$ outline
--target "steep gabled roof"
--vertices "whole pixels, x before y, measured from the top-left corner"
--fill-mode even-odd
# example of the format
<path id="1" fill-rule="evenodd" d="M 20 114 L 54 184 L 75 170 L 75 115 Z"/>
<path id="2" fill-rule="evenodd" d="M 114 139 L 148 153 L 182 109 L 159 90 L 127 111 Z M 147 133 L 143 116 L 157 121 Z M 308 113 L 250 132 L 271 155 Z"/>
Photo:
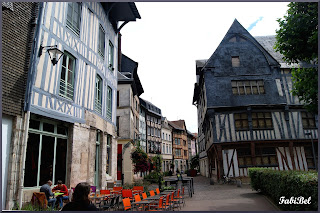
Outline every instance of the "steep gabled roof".
<path id="1" fill-rule="evenodd" d="M 171 126 L 175 129 L 179 130 L 184 131 L 186 130 L 185 121 L 183 120 L 178 120 L 176 121 L 168 121 Z"/>
<path id="2" fill-rule="evenodd" d="M 215 51 L 210 58 L 209 58 L 204 67 L 214 67 L 215 65 L 214 61 L 218 51 L 219 51 L 221 46 L 225 44 L 223 43 L 229 42 L 229 39 L 237 35 L 238 36 L 243 38 L 253 43 L 265 56 L 270 66 L 280 66 L 276 59 L 274 59 L 270 53 L 263 48 L 263 47 L 241 24 L 235 19 L 233 23 L 229 29 L 221 42 Z"/>

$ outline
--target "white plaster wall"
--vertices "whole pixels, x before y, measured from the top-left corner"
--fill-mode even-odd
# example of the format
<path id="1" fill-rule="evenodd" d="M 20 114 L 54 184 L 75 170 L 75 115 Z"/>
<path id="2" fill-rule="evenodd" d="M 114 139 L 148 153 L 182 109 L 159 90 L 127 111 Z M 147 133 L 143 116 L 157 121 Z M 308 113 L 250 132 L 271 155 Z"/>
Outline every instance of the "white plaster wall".
<path id="1" fill-rule="evenodd" d="M 5 209 L 6 191 L 8 172 L 8 166 L 10 149 L 10 145 L 12 129 L 12 120 L 11 118 L 7 116 L 3 116 L 2 119 L 2 209 Z"/>

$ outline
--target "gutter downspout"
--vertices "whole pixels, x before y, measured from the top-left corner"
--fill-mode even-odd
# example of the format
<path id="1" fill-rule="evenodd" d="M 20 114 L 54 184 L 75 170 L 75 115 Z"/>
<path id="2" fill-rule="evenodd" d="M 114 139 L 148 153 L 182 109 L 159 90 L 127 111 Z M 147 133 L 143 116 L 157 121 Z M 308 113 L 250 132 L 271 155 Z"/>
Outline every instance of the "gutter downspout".
<path id="1" fill-rule="evenodd" d="M 25 165 L 28 134 L 30 115 L 30 110 L 32 91 L 33 77 L 35 73 L 36 65 L 37 54 L 36 54 L 39 41 L 40 27 L 40 23 L 42 19 L 43 9 L 43 2 L 39 2 L 39 14 L 36 20 L 36 31 L 34 37 L 34 41 L 32 49 L 31 60 L 30 58 L 31 62 L 29 69 L 29 84 L 26 92 L 26 96 L 25 109 L 27 111 L 27 115 L 25 116 L 24 131 L 24 135 L 23 140 L 21 145 L 22 153 L 21 160 L 22 158 L 22 168 L 20 171 L 20 184 L 18 192 L 19 203 L 19 207 L 21 211 L 22 203 L 22 193 L 24 186 Z"/>

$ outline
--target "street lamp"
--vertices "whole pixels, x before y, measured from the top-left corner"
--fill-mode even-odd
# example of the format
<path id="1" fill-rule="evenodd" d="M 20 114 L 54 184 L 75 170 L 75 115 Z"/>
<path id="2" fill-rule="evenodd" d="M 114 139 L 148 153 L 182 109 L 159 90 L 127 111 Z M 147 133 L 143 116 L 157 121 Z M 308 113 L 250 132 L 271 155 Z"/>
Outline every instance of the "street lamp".
<path id="1" fill-rule="evenodd" d="M 57 63 L 64 53 L 57 48 L 57 45 L 49 46 L 44 46 L 40 45 L 39 54 L 38 52 L 38 56 L 39 58 L 42 54 L 44 48 L 48 53 L 52 62 L 53 66 Z"/>
<path id="2" fill-rule="evenodd" d="M 313 140 L 313 136 L 311 132 L 307 132 L 309 133 L 305 133 L 305 135 L 310 135 L 311 137 L 312 150 L 314 163 L 314 164 L 317 172 L 318 170 L 315 154 L 314 145 Z"/>

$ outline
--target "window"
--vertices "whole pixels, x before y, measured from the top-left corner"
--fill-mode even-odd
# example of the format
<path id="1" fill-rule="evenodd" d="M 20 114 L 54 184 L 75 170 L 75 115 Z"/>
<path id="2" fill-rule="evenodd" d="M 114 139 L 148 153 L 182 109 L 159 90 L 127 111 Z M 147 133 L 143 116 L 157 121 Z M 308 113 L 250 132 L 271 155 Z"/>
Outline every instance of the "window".
<path id="1" fill-rule="evenodd" d="M 240 61 L 239 56 L 232 56 L 232 67 L 240 67 Z"/>
<path id="2" fill-rule="evenodd" d="M 302 118 L 302 122 L 304 130 L 305 129 L 309 129 L 316 128 L 315 123 L 315 119 L 313 115 L 311 113 L 307 112 L 301 112 Z"/>
<path id="3" fill-rule="evenodd" d="M 171 135 L 169 133 L 169 141 L 171 141 Z"/>
<path id="4" fill-rule="evenodd" d="M 257 112 L 259 113 L 253 112 L 252 115 L 252 123 L 253 129 L 269 129 L 273 128 L 271 113 L 269 112 Z"/>
<path id="5" fill-rule="evenodd" d="M 117 91 L 117 107 L 119 107 L 119 102 L 120 100 L 119 101 L 120 95 L 119 97 L 120 93 L 121 92 Z"/>
<path id="6" fill-rule="evenodd" d="M 96 133 L 96 145 L 95 162 L 95 167 L 94 180 L 94 184 L 95 186 L 99 186 L 99 172 L 100 162 L 99 158 L 100 152 L 101 134 L 100 130 L 97 130 Z"/>
<path id="7" fill-rule="evenodd" d="M 119 135 L 119 128 L 120 116 L 117 116 L 116 119 L 117 135 L 118 137 Z"/>
<path id="8" fill-rule="evenodd" d="M 314 143 L 315 159 L 313 157 L 313 155 L 312 146 L 306 146 L 304 147 L 305 155 L 307 163 L 308 169 L 316 169 L 316 167 L 314 163 L 315 163 L 314 160 L 318 162 L 318 147 L 317 143 Z"/>
<path id="9" fill-rule="evenodd" d="M 165 144 L 163 144 L 162 149 L 162 153 L 165 153 Z"/>
<path id="10" fill-rule="evenodd" d="M 181 149 L 175 149 L 175 155 L 177 156 L 181 156 Z"/>
<path id="11" fill-rule="evenodd" d="M 171 144 L 169 144 L 169 154 L 172 154 Z"/>
<path id="12" fill-rule="evenodd" d="M 147 128 L 147 134 L 150 135 L 151 135 L 151 131 L 149 125 Z"/>
<path id="13" fill-rule="evenodd" d="M 187 141 L 183 140 L 183 145 L 186 146 L 186 142 Z"/>
<path id="14" fill-rule="evenodd" d="M 166 145 L 166 153 L 169 154 L 168 145 Z"/>
<path id="15" fill-rule="evenodd" d="M 235 113 L 234 115 L 235 125 L 235 129 L 238 130 L 249 130 L 248 120 L 248 116 L 247 113 Z"/>
<path id="16" fill-rule="evenodd" d="M 112 88 L 108 86 L 107 91 L 107 118 L 111 120 L 112 118 Z"/>
<path id="17" fill-rule="evenodd" d="M 65 52 L 63 56 L 63 60 L 61 69 L 60 86 L 59 95 L 66 98 L 73 100 L 74 94 L 74 86 L 75 66 L 75 58 L 71 55 L 69 53 Z"/>
<path id="18" fill-rule="evenodd" d="M 113 63 L 114 59 L 114 47 L 112 43 L 111 42 L 110 40 L 109 42 L 109 49 L 108 62 L 108 66 L 109 70 L 113 71 L 114 69 L 114 61 Z"/>
<path id="19" fill-rule="evenodd" d="M 98 52 L 100 56 L 104 59 L 105 49 L 105 32 L 102 26 L 103 25 L 99 25 L 99 32 L 98 47 Z"/>
<path id="20" fill-rule="evenodd" d="M 107 135 L 107 157 L 106 172 L 107 174 L 111 174 L 111 166 L 110 162 L 111 156 L 111 143 L 112 137 L 111 135 Z"/>
<path id="21" fill-rule="evenodd" d="M 184 156 L 187 156 L 187 150 L 184 150 Z"/>
<path id="22" fill-rule="evenodd" d="M 178 141 L 176 137 L 175 140 L 175 144 L 178 144 Z"/>
<path id="23" fill-rule="evenodd" d="M 96 88 L 95 104 L 95 111 L 99 113 L 100 114 L 101 114 L 102 104 L 102 80 L 100 76 L 98 74 L 96 77 L 96 86 L 95 90 Z"/>
<path id="24" fill-rule="evenodd" d="M 182 144 L 180 143 L 180 139 L 178 137 L 178 145 Z"/>
<path id="25" fill-rule="evenodd" d="M 73 2 L 69 2 L 68 5 L 67 20 L 66 24 L 69 29 L 77 35 L 79 36 L 80 32 L 80 22 L 81 4 L 79 3 Z"/>
<path id="26" fill-rule="evenodd" d="M 51 121 L 41 120 L 36 120 L 32 118 L 30 120 L 30 126 L 28 134 L 28 138 L 26 154 L 25 166 L 24 187 L 39 187 L 44 184 L 49 180 L 52 180 L 55 185 L 57 180 L 66 181 L 67 161 L 67 152 L 68 128 L 60 124 Z M 51 132 L 51 128 L 47 128 L 50 132 L 45 131 L 44 125 L 49 126 L 53 126 L 53 132 Z"/>
<path id="27" fill-rule="evenodd" d="M 234 80 L 232 81 L 231 82 L 233 95 L 250 95 L 265 94 L 264 84 L 263 80 L 252 80 L 242 81 Z"/>
<path id="28" fill-rule="evenodd" d="M 237 148 L 237 152 L 238 162 L 239 168 L 244 167 L 253 166 L 252 161 L 251 154 L 251 150 L 248 148 L 239 148 L 238 150 Z"/>
<path id="29" fill-rule="evenodd" d="M 256 161 L 256 166 L 260 166 L 277 167 L 278 165 L 277 155 L 276 152 L 275 147 L 258 147 L 255 149 Z"/>
<path id="30" fill-rule="evenodd" d="M 164 133 L 162 133 L 162 139 L 164 139 Z"/>
<path id="31" fill-rule="evenodd" d="M 166 132 L 166 135 L 165 140 L 168 140 L 168 136 Z"/>

